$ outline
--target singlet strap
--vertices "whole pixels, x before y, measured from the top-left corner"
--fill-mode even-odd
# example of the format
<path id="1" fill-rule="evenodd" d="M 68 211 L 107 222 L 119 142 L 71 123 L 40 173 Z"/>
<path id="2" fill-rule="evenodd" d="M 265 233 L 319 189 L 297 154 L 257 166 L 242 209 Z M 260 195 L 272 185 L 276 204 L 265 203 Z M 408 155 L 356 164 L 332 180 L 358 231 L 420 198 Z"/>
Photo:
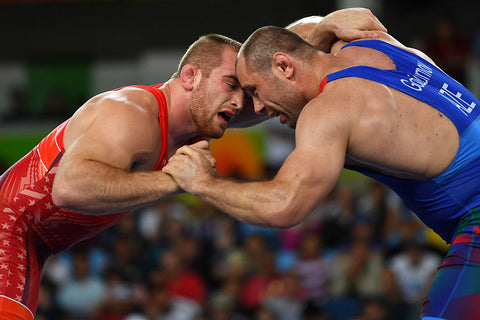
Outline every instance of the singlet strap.
<path id="1" fill-rule="evenodd" d="M 159 122 L 161 129 L 162 133 L 161 140 L 162 145 L 160 155 L 154 170 L 159 170 L 167 164 L 168 160 L 168 112 L 166 99 L 164 93 L 160 88 L 165 84 L 157 84 L 152 86 L 136 85 L 130 86 L 145 90 L 153 94 L 157 100 L 158 106 Z"/>
<path id="2" fill-rule="evenodd" d="M 326 75 L 322 80 L 320 84 L 319 89 L 317 96 L 321 94 L 322 93 L 324 88 L 328 81 L 328 79 Z"/>
<path id="3" fill-rule="evenodd" d="M 38 146 L 38 151 L 41 162 L 43 166 L 46 171 L 50 170 L 53 166 L 58 160 L 60 155 L 64 153 L 63 137 L 65 128 L 69 121 L 67 120 L 61 124 L 43 139 L 40 142 Z"/>

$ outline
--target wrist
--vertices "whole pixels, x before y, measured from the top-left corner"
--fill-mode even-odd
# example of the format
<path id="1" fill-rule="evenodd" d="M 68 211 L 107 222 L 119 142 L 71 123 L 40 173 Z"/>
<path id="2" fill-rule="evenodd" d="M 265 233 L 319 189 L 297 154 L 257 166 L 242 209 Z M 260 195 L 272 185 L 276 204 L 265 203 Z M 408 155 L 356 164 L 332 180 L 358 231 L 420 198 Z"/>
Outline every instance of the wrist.
<path id="1" fill-rule="evenodd" d="M 334 43 L 337 38 L 335 31 L 335 24 L 328 23 L 324 23 L 325 19 L 321 24 L 317 25 L 310 33 L 306 39 L 311 45 L 326 53 L 330 52 L 331 45 Z"/>

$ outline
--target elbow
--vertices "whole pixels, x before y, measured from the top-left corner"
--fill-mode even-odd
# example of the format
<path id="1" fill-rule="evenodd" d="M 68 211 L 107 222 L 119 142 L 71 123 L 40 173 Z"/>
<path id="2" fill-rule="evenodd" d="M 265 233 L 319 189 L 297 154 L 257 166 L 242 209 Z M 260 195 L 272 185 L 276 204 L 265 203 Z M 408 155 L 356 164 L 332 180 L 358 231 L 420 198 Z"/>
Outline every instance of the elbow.
<path id="1" fill-rule="evenodd" d="M 75 193 L 72 189 L 67 183 L 60 181 L 55 180 L 53 186 L 51 196 L 52 196 L 52 200 L 55 206 L 62 209 L 67 209 L 72 210 L 76 208 L 76 204 L 78 201 L 74 198 Z"/>
<path id="2" fill-rule="evenodd" d="M 318 197 L 312 197 L 304 192 L 303 192 L 301 188 L 296 188 L 292 187 L 287 191 L 277 195 L 277 197 L 271 197 L 276 199 L 264 208 L 270 219 L 270 224 L 277 228 L 284 229 L 294 227 L 303 221 L 314 208 L 317 204 L 319 199 Z"/>
<path id="3" fill-rule="evenodd" d="M 270 217 L 269 221 L 269 225 L 275 228 L 282 229 L 287 229 L 295 226 L 302 222 L 306 215 L 302 211 L 300 208 L 296 208 L 294 206 L 288 205 L 283 205 L 279 206 L 268 215 Z"/>

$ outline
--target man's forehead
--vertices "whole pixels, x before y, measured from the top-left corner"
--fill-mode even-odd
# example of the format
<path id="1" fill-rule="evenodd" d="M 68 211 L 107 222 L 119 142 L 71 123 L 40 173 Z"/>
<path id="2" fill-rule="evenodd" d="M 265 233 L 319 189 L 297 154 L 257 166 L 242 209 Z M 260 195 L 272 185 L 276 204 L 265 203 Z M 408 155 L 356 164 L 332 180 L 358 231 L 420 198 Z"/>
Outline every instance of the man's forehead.
<path id="1" fill-rule="evenodd" d="M 256 86 L 252 81 L 251 74 L 248 73 L 246 69 L 245 59 L 244 55 L 240 52 L 236 57 L 235 68 L 235 72 L 237 80 L 239 83 L 242 89 L 243 90 L 248 93 L 255 91 L 256 87 Z"/>
<path id="2" fill-rule="evenodd" d="M 230 65 L 231 63 L 234 68 L 235 66 L 235 62 L 237 58 L 237 51 L 236 51 L 229 47 L 227 47 L 221 52 L 223 60 L 229 63 Z"/>
<path id="3" fill-rule="evenodd" d="M 221 65 L 217 68 L 215 69 L 219 70 L 222 75 L 231 75 L 235 76 L 235 67 L 236 55 L 233 50 L 224 50 L 222 54 L 222 61 Z"/>
<path id="4" fill-rule="evenodd" d="M 248 80 L 247 78 L 248 74 L 246 71 L 245 58 L 244 60 L 243 56 L 239 56 L 236 61 L 235 67 L 235 71 L 238 78 L 240 82 L 244 82 Z"/>

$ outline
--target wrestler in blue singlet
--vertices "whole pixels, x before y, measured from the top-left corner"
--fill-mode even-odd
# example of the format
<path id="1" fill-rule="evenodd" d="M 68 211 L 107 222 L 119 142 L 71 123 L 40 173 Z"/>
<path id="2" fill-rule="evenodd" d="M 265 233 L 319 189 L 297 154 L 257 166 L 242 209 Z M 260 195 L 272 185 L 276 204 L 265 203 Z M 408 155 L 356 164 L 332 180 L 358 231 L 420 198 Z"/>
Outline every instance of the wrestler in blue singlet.
<path id="1" fill-rule="evenodd" d="M 399 179 L 368 171 L 360 171 L 364 174 L 384 183 L 397 193 L 411 210 L 415 212 L 422 221 L 451 245 L 447 257 L 438 270 L 429 292 L 422 315 L 422 320 L 445 319 L 451 320 L 472 319 L 480 302 L 480 216 L 478 208 L 480 204 L 480 125 L 478 120 L 480 115 L 480 101 L 462 85 L 447 75 L 437 67 L 424 59 L 408 51 L 379 40 L 364 40 L 350 43 L 341 49 L 350 46 L 357 46 L 375 49 L 388 55 L 396 65 L 396 69 L 384 70 L 366 66 L 356 66 L 327 75 L 327 82 L 346 77 L 358 77 L 384 84 L 413 97 L 431 106 L 449 118 L 457 128 L 460 138 L 458 151 L 454 159 L 447 169 L 435 178 L 426 180 L 417 180 Z"/>

